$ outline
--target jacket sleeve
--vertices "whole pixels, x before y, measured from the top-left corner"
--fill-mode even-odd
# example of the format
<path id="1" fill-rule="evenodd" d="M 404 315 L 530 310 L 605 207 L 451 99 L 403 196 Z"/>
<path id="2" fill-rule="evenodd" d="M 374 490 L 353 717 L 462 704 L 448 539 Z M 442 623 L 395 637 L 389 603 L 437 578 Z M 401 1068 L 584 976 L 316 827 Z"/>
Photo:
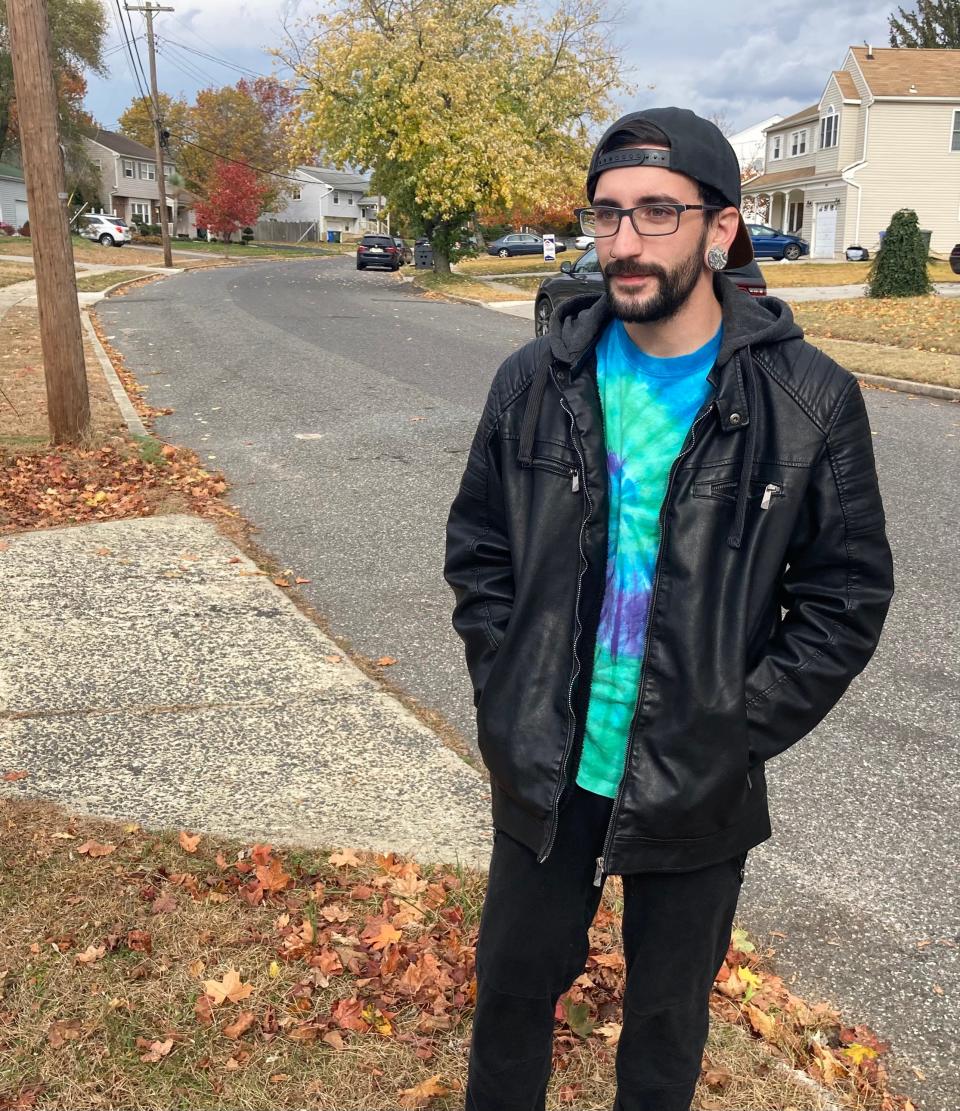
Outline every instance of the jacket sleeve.
<path id="1" fill-rule="evenodd" d="M 807 500 L 788 554 L 788 565 L 781 583 L 781 607 L 788 612 L 745 680 L 751 766 L 780 754 L 812 730 L 836 704 L 852 680 L 864 668 L 875 650 L 893 593 L 893 573 L 867 415 L 859 384 L 853 379 L 845 391 L 827 428 L 825 442 L 807 491 Z"/>
<path id="2" fill-rule="evenodd" d="M 444 577 L 453 590 L 456 602 L 453 614 L 453 627 L 464 642 L 467 666 L 474 687 L 474 706 L 478 705 L 483 688 L 509 621 L 513 603 L 514 585 L 510 548 L 505 521 L 501 480 L 498 427 L 499 403 L 497 383 L 494 379 L 469 454 L 466 468 L 448 517 Z"/>

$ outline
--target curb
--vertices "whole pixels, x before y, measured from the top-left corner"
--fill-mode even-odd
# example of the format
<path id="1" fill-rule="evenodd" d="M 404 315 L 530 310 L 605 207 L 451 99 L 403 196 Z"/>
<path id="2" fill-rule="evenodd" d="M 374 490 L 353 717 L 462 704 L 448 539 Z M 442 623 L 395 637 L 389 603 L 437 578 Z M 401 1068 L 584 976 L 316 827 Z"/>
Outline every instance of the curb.
<path id="1" fill-rule="evenodd" d="M 960 389 L 919 382 L 863 373 L 856 373 L 857 380 L 867 384 L 879 386 L 899 392 L 918 395 L 947 401 L 960 402 Z"/>
<path id="2" fill-rule="evenodd" d="M 115 401 L 130 432 L 136 437 L 152 438 L 141 420 L 115 371 L 111 362 L 92 325 L 87 311 L 84 307 L 80 313 L 83 328 L 95 352 L 102 371 Z"/>

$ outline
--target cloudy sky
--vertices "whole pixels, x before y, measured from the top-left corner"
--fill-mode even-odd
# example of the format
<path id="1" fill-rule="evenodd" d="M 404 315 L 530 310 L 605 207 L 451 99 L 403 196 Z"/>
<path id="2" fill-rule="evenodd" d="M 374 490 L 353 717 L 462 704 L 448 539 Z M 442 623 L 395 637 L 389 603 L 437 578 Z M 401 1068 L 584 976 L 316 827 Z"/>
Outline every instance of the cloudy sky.
<path id="1" fill-rule="evenodd" d="M 638 88 L 636 99 L 624 108 L 674 104 L 691 108 L 705 115 L 722 114 L 736 130 L 775 114 L 789 114 L 818 100 L 830 70 L 841 66 L 847 47 L 865 42 L 888 46 L 887 14 L 897 6 L 888 0 L 753 0 L 623 0 L 616 32 L 630 81 Z M 176 10 L 156 16 L 159 87 L 168 93 L 192 96 L 198 88 L 235 82 L 245 72 L 273 73 L 274 62 L 267 50 L 283 44 L 283 25 L 317 9 L 309 0 L 258 0 L 253 4 L 232 0 L 206 0 L 202 3 L 170 1 Z M 114 20 L 108 54 L 109 79 L 91 78 L 87 105 L 102 126 L 109 128 L 137 92 L 124 51 L 118 47 L 115 0 L 105 0 Z M 131 12 L 134 32 L 144 35 L 144 16 Z M 146 68 L 146 45 L 138 42 Z"/>

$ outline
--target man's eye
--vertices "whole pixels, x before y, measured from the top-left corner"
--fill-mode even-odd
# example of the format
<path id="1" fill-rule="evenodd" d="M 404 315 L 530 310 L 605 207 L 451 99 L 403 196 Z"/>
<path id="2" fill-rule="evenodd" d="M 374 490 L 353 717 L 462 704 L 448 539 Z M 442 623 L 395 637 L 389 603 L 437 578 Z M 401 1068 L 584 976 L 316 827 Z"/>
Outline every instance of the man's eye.
<path id="1" fill-rule="evenodd" d="M 659 206 L 648 206 L 645 210 L 645 214 L 647 218 L 658 221 L 670 219 L 674 216 L 674 210 L 670 208 Z"/>
<path id="2" fill-rule="evenodd" d="M 604 209 L 600 208 L 595 210 L 595 219 L 598 224 L 609 224 L 615 222 L 617 218 L 617 211 L 613 209 Z"/>

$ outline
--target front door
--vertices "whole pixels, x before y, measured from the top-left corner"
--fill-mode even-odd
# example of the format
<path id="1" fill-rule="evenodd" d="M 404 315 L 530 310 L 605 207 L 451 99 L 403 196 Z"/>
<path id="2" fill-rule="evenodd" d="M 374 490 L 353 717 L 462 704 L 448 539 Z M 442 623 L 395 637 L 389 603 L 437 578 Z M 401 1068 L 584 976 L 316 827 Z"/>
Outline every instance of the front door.
<path id="1" fill-rule="evenodd" d="M 813 249 L 813 257 L 832 258 L 835 253 L 837 206 L 836 201 L 816 204 L 816 218 Z"/>

